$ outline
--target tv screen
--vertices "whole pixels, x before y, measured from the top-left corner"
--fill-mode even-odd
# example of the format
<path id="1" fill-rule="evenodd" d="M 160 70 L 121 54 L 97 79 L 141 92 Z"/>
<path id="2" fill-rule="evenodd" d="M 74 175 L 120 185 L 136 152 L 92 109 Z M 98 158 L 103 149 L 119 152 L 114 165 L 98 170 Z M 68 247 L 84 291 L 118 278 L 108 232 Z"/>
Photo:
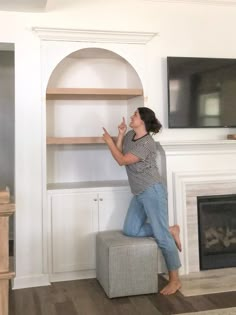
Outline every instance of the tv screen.
<path id="1" fill-rule="evenodd" d="M 169 128 L 181 128 L 232 127 L 236 127 L 236 59 L 206 58 L 184 57 L 167 57 L 168 85 L 168 124 Z"/>

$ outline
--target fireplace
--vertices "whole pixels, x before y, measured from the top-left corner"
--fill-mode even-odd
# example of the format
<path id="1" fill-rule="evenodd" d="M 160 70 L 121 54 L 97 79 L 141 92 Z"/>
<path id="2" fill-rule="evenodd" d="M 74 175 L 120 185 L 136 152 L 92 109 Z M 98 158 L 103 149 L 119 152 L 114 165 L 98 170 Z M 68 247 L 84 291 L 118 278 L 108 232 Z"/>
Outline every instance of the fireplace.
<path id="1" fill-rule="evenodd" d="M 231 267 L 236 267 L 236 193 L 231 195 L 197 196 L 198 222 L 198 232 L 199 248 L 200 270 L 213 269 Z"/>

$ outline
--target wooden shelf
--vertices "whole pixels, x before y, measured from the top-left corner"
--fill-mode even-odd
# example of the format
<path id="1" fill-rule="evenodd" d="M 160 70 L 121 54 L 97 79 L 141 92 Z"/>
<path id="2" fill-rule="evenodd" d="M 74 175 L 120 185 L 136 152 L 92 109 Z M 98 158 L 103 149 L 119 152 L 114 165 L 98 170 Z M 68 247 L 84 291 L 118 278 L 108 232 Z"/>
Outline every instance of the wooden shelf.
<path id="1" fill-rule="evenodd" d="M 95 98 L 102 99 L 129 99 L 135 97 L 144 95 L 143 94 L 143 90 L 141 89 L 118 89 L 96 88 L 48 88 L 46 93 L 46 97 L 48 100 L 53 99 L 84 99 L 82 98 L 89 99 Z"/>
<path id="2" fill-rule="evenodd" d="M 85 189 L 96 190 L 99 188 L 108 189 L 106 188 L 123 187 L 129 187 L 129 184 L 127 180 L 111 180 L 109 181 L 96 181 L 78 182 L 74 182 L 54 183 L 48 183 L 47 186 L 47 190 L 53 191 L 56 190 L 61 190 L 66 189 L 64 190 L 77 189 Z"/>
<path id="3" fill-rule="evenodd" d="M 62 145 L 79 144 L 105 144 L 105 143 L 102 137 L 47 137 L 47 144 L 50 145 L 56 144 L 58 145 Z M 115 139 L 115 137 L 112 138 Z"/>

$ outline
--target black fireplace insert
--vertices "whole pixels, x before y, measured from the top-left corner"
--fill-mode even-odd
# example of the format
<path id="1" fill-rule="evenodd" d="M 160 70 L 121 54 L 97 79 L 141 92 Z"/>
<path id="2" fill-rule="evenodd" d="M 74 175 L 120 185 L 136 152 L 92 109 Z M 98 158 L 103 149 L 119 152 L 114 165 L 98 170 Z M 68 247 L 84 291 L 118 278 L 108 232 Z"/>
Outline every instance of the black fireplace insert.
<path id="1" fill-rule="evenodd" d="M 223 268 L 236 266 L 236 194 L 232 194 L 230 195 L 223 195 L 205 196 L 197 197 L 198 215 L 198 226 L 200 267 L 201 270 Z"/>

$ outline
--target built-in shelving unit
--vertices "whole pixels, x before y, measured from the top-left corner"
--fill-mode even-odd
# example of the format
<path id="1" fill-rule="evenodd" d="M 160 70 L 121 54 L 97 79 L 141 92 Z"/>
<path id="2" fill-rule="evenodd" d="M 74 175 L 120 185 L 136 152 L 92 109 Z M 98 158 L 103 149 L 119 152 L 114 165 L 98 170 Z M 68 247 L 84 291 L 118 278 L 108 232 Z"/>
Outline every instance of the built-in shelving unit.
<path id="1" fill-rule="evenodd" d="M 45 140 L 46 156 L 45 167 L 47 178 L 47 208 L 44 216 L 45 220 L 44 231 L 48 241 L 44 254 L 48 267 L 50 281 L 55 281 L 90 278 L 95 276 L 95 255 L 96 251 L 95 236 L 98 231 L 122 229 L 125 216 L 132 196 L 128 183 L 125 167 L 121 167 L 113 158 L 103 139 L 104 127 L 115 140 L 118 133 L 118 128 L 124 117 L 128 126 L 130 117 L 137 108 L 144 105 L 144 94 L 141 80 L 134 67 L 135 64 L 144 78 L 143 55 L 143 46 L 140 50 L 139 63 L 132 60 L 128 61 L 118 53 L 132 59 L 137 53 L 135 47 L 110 46 L 118 52 L 102 48 L 90 47 L 86 48 L 79 43 L 73 43 L 72 52 L 68 55 L 68 47 L 72 43 L 60 42 L 55 46 L 49 44 L 44 53 L 44 68 L 42 72 L 48 82 L 45 87 L 46 104 L 45 108 L 46 118 L 46 127 Z M 58 56 L 59 47 L 61 49 L 57 64 L 54 57 Z M 64 238 L 65 232 L 69 237 Z M 75 46 L 79 49 L 73 51 Z"/>
<path id="2" fill-rule="evenodd" d="M 128 61 L 119 55 L 109 50 L 94 48 L 87 48 L 76 51 L 65 57 L 54 69 L 50 76 L 46 91 L 46 109 L 47 131 L 46 135 L 47 153 L 47 171 L 48 183 L 101 181 L 106 180 L 121 180 L 126 179 L 125 170 L 121 170 L 114 162 L 108 150 L 102 137 L 104 126 L 115 140 L 118 132 L 117 128 L 124 116 L 129 125 L 129 118 L 136 108 L 143 105 L 144 95 L 141 81 L 135 70 Z"/>

